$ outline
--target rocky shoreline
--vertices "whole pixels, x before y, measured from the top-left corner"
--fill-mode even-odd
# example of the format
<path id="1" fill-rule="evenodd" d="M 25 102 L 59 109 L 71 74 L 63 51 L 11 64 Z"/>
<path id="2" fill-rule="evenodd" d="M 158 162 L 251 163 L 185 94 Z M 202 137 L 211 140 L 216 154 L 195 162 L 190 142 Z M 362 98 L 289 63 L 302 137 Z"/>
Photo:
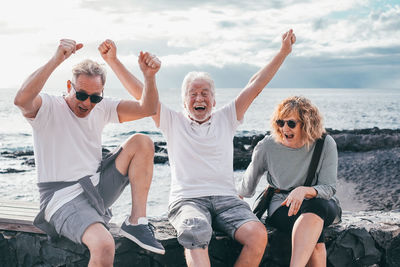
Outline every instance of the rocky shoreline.
<path id="1" fill-rule="evenodd" d="M 327 133 L 331 135 L 335 140 L 338 146 L 339 156 L 338 179 L 355 184 L 354 194 L 354 198 L 366 204 L 369 210 L 380 210 L 387 211 L 400 208 L 400 129 L 387 129 L 372 128 L 368 129 L 346 130 L 340 130 L 327 129 Z M 247 133 L 240 135 L 234 137 L 234 161 L 233 165 L 235 170 L 244 170 L 250 162 L 253 150 L 256 145 L 268 132 L 264 134 L 258 133 Z M 21 168 L 14 168 L 0 169 L 0 174 L 24 172 L 34 167 L 33 151 L 17 151 L 15 152 L 5 151 L 0 152 L 0 157 L 10 158 L 21 161 Z M 155 153 L 154 162 L 157 164 L 168 164 L 168 154 L 166 146 L 166 142 L 155 142 Z M 110 148 L 103 148 L 104 153 L 108 152 Z"/>
<path id="2" fill-rule="evenodd" d="M 344 211 L 342 224 L 330 226 L 326 235 L 328 266 L 400 266 L 400 130 L 373 129 L 347 130 L 340 131 L 328 129 L 328 133 L 336 140 L 339 153 L 338 179 L 354 185 L 353 199 L 366 204 L 363 211 Z M 60 243 L 51 243 L 45 235 L 8 231 L 0 231 L 0 266 L 57 266 L 66 264 L 68 266 L 86 266 L 88 261 L 88 252 L 86 248 L 64 240 Z M 167 249 L 167 254 L 162 257 L 148 253 L 118 235 L 114 235 L 117 251 L 115 266 L 185 266 L 182 247 L 177 243 L 174 230 L 164 218 L 160 222 L 152 221 L 157 227 L 156 235 Z M 287 266 L 290 255 L 290 238 L 283 238 L 273 229 L 269 228 L 269 245 L 265 253 L 261 266 Z M 216 235 L 210 245 L 210 253 L 213 266 L 231 266 L 241 249 L 240 245 L 229 239 Z M 252 152 L 257 142 L 263 138 L 266 134 L 247 134 L 234 137 L 234 170 L 243 170 L 249 164 Z M 12 152 L 2 151 L 0 156 L 21 161 L 21 169 L 0 169 L 0 173 L 22 172 L 34 168 L 33 151 L 22 151 Z M 156 154 L 153 161 L 158 164 L 168 164 L 168 156 L 165 142 L 155 142 Z M 107 153 L 108 148 L 104 148 L 102 152 Z"/>

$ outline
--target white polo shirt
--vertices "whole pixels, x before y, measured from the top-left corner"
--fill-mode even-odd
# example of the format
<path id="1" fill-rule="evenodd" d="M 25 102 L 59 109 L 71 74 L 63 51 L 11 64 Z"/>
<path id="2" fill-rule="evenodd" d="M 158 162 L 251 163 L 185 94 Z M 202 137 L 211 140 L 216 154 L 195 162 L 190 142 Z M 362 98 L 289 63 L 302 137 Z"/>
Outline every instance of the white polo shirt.
<path id="1" fill-rule="evenodd" d="M 162 104 L 160 115 L 160 128 L 167 142 L 168 156 L 171 169 L 171 188 L 169 202 L 170 204 L 182 198 L 189 198 L 218 195 L 237 195 L 234 178 L 233 169 L 233 140 L 235 131 L 241 122 L 237 120 L 235 105 L 235 100 L 212 113 L 210 120 L 202 124 L 199 124 L 189 118 L 185 111 L 181 112 L 174 111 Z"/>

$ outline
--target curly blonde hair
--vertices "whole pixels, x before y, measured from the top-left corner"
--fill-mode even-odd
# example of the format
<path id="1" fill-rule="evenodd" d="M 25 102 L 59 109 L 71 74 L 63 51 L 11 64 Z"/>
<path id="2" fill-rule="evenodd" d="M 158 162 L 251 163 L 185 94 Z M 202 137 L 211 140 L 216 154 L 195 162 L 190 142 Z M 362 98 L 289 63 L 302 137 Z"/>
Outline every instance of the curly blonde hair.
<path id="1" fill-rule="evenodd" d="M 272 132 L 275 141 L 279 142 L 283 142 L 283 136 L 276 123 L 277 120 L 284 119 L 294 112 L 298 116 L 302 133 L 302 138 L 306 146 L 308 147 L 319 138 L 326 132 L 323 123 L 323 119 L 317 107 L 312 104 L 310 100 L 302 96 L 293 96 L 285 99 L 277 106 L 270 120 Z"/>

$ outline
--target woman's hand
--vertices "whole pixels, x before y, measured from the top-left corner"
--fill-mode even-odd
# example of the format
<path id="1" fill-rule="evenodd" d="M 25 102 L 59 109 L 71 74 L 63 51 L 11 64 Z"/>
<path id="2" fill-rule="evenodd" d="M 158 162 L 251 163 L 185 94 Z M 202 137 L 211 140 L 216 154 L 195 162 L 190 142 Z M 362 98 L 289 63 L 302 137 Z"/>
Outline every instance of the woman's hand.
<path id="1" fill-rule="evenodd" d="M 316 196 L 317 194 L 316 190 L 312 187 L 311 187 L 300 186 L 291 191 L 291 192 L 287 197 L 282 203 L 281 206 L 285 206 L 289 207 L 288 216 L 296 215 L 299 210 L 304 199 L 305 198 L 312 198 Z"/>

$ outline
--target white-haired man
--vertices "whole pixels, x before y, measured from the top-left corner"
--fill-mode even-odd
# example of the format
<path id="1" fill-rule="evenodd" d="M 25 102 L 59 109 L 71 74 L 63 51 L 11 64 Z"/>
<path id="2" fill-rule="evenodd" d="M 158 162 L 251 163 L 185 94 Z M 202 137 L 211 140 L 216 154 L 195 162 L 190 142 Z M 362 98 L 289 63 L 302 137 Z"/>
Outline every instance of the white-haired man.
<path id="1" fill-rule="evenodd" d="M 53 96 L 40 92 L 53 71 L 64 61 L 83 46 L 70 39 L 62 39 L 53 57 L 42 67 L 29 76 L 17 93 L 14 101 L 33 128 L 35 158 L 39 184 L 41 210 L 33 223 L 52 237 L 64 236 L 77 243 L 84 243 L 90 251 L 89 266 L 113 266 L 115 251 L 114 239 L 106 227 L 111 215 L 109 208 L 119 196 L 127 185 L 131 184 L 132 200 L 131 213 L 121 227 L 121 232 L 126 236 L 144 248 L 164 255 L 164 248 L 154 237 L 153 229 L 146 219 L 146 209 L 147 197 L 152 178 L 153 168 L 154 146 L 150 138 L 144 135 L 137 134 L 132 136 L 106 158 L 102 160 L 101 134 L 105 125 L 109 123 L 118 123 L 135 120 L 155 114 L 159 102 L 155 76 L 160 68 L 160 60 L 148 53 L 141 53 L 138 61 L 145 80 L 143 95 L 139 100 L 116 100 L 102 97 L 106 78 L 105 69 L 99 64 L 90 60 L 85 60 L 73 68 L 73 78 L 66 83 L 68 94 L 64 96 Z M 100 55 L 113 68 L 122 64 L 117 58 L 115 45 L 111 40 L 107 40 L 99 46 Z"/>
<path id="2" fill-rule="evenodd" d="M 189 266 L 210 266 L 208 247 L 212 235 L 213 227 L 226 233 L 244 246 L 234 266 L 258 266 L 262 258 L 267 242 L 267 233 L 265 227 L 252 212 L 248 204 L 239 198 L 235 186 L 233 171 L 233 138 L 236 129 L 243 119 L 246 111 L 253 101 L 273 77 L 291 50 L 296 37 L 291 29 L 283 35 L 281 49 L 269 64 L 262 68 L 252 77 L 247 85 L 232 102 L 213 112 L 215 104 L 215 95 L 214 82 L 208 74 L 203 72 L 192 72 L 186 75 L 182 85 L 182 98 L 184 106 L 184 112 L 177 112 L 172 110 L 160 103 L 156 115 L 152 117 L 156 125 L 162 132 L 167 141 L 168 154 L 172 177 L 169 204 L 169 220 L 177 231 L 179 243 L 185 248 L 186 260 Z M 121 69 L 117 74 L 120 80 L 134 85 L 128 72 Z M 139 84 L 130 90 L 136 98 L 140 98 L 142 90 Z"/>

